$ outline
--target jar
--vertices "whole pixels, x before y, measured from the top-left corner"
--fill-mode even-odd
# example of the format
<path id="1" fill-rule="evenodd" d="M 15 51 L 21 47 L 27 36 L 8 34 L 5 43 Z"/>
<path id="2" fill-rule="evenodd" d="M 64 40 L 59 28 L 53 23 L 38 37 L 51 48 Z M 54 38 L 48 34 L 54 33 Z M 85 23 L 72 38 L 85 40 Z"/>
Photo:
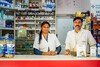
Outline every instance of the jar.
<path id="1" fill-rule="evenodd" d="M 73 56 L 77 56 L 77 53 L 76 48 L 73 48 L 71 51 L 71 55 Z"/>

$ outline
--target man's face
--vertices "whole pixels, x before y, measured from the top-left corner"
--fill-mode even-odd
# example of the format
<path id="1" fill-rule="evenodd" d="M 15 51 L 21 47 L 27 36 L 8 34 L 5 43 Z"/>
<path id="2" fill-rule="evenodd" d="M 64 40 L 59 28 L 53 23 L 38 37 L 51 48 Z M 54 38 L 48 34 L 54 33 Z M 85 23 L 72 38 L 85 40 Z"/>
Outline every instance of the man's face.
<path id="1" fill-rule="evenodd" d="M 74 22 L 74 26 L 75 30 L 80 30 L 82 26 L 82 21 L 80 19 L 76 19 Z"/>

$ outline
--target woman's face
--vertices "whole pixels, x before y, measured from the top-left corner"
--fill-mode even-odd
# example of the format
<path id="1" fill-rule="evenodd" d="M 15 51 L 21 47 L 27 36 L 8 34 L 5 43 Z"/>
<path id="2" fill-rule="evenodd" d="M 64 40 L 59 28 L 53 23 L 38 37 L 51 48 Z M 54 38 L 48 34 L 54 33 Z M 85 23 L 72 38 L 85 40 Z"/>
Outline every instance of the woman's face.
<path id="1" fill-rule="evenodd" d="M 49 25 L 48 24 L 44 24 L 41 28 L 42 28 L 42 33 L 48 34 L 50 29 Z"/>

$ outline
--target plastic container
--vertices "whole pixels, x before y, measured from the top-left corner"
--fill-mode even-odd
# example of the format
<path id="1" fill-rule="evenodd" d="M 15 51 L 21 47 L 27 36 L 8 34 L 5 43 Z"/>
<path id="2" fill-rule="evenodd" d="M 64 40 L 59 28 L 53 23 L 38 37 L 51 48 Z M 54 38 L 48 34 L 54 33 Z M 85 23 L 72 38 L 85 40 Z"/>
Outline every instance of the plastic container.
<path id="1" fill-rule="evenodd" d="M 9 58 L 13 58 L 15 54 L 15 48 L 14 39 L 12 38 L 8 38 L 6 41 L 7 45 L 6 43 L 5 50 L 5 57 Z"/>
<path id="2" fill-rule="evenodd" d="M 97 43 L 97 57 L 100 57 L 100 43 Z"/>
<path id="3" fill-rule="evenodd" d="M 1 58 L 4 54 L 4 48 L 5 42 L 4 38 L 0 38 L 0 56 Z"/>

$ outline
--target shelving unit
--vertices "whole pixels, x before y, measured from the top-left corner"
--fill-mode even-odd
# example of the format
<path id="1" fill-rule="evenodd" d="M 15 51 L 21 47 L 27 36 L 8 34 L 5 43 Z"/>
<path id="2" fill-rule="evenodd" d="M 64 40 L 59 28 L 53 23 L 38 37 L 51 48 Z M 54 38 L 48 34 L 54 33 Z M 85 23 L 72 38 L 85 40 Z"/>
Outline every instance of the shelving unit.
<path id="1" fill-rule="evenodd" d="M 92 33 L 97 43 L 100 43 L 100 20 L 96 20 L 98 21 L 92 23 Z"/>
<path id="2" fill-rule="evenodd" d="M 4 6 L 4 8 L 0 6 L 0 26 L 1 36 L 0 37 L 5 36 L 6 34 L 10 34 L 8 35 L 12 38 L 14 38 L 14 13 L 15 9 L 5 8 Z"/>
<path id="3" fill-rule="evenodd" d="M 51 25 L 51 33 L 56 33 L 56 0 L 11 0 L 5 1 L 1 0 L 0 3 L 0 37 L 4 36 L 9 33 L 9 36 L 14 38 L 15 42 L 15 46 L 16 54 L 34 54 L 33 51 L 33 46 L 35 35 L 39 33 L 41 28 L 41 26 L 40 26 L 43 21 L 48 21 Z"/>
<path id="4" fill-rule="evenodd" d="M 15 25 L 14 23 L 15 27 L 14 29 L 15 31 L 15 38 L 16 50 L 16 54 L 34 54 L 33 51 L 33 46 L 35 35 L 39 33 L 41 28 L 40 27 L 42 26 L 40 26 L 43 21 L 48 21 L 51 25 L 51 33 L 56 33 L 56 11 L 55 9 L 51 11 L 49 10 L 50 11 L 43 9 L 43 6 L 44 4 L 47 0 L 44 2 L 42 2 L 42 0 L 15 0 L 15 8 L 17 9 L 15 13 Z M 24 33 L 26 29 L 26 34 L 25 32 L 26 36 L 24 37 L 19 37 L 19 34 L 18 34 L 20 30 L 24 30 Z M 53 2 L 55 2 L 55 0 L 50 0 Z"/>

